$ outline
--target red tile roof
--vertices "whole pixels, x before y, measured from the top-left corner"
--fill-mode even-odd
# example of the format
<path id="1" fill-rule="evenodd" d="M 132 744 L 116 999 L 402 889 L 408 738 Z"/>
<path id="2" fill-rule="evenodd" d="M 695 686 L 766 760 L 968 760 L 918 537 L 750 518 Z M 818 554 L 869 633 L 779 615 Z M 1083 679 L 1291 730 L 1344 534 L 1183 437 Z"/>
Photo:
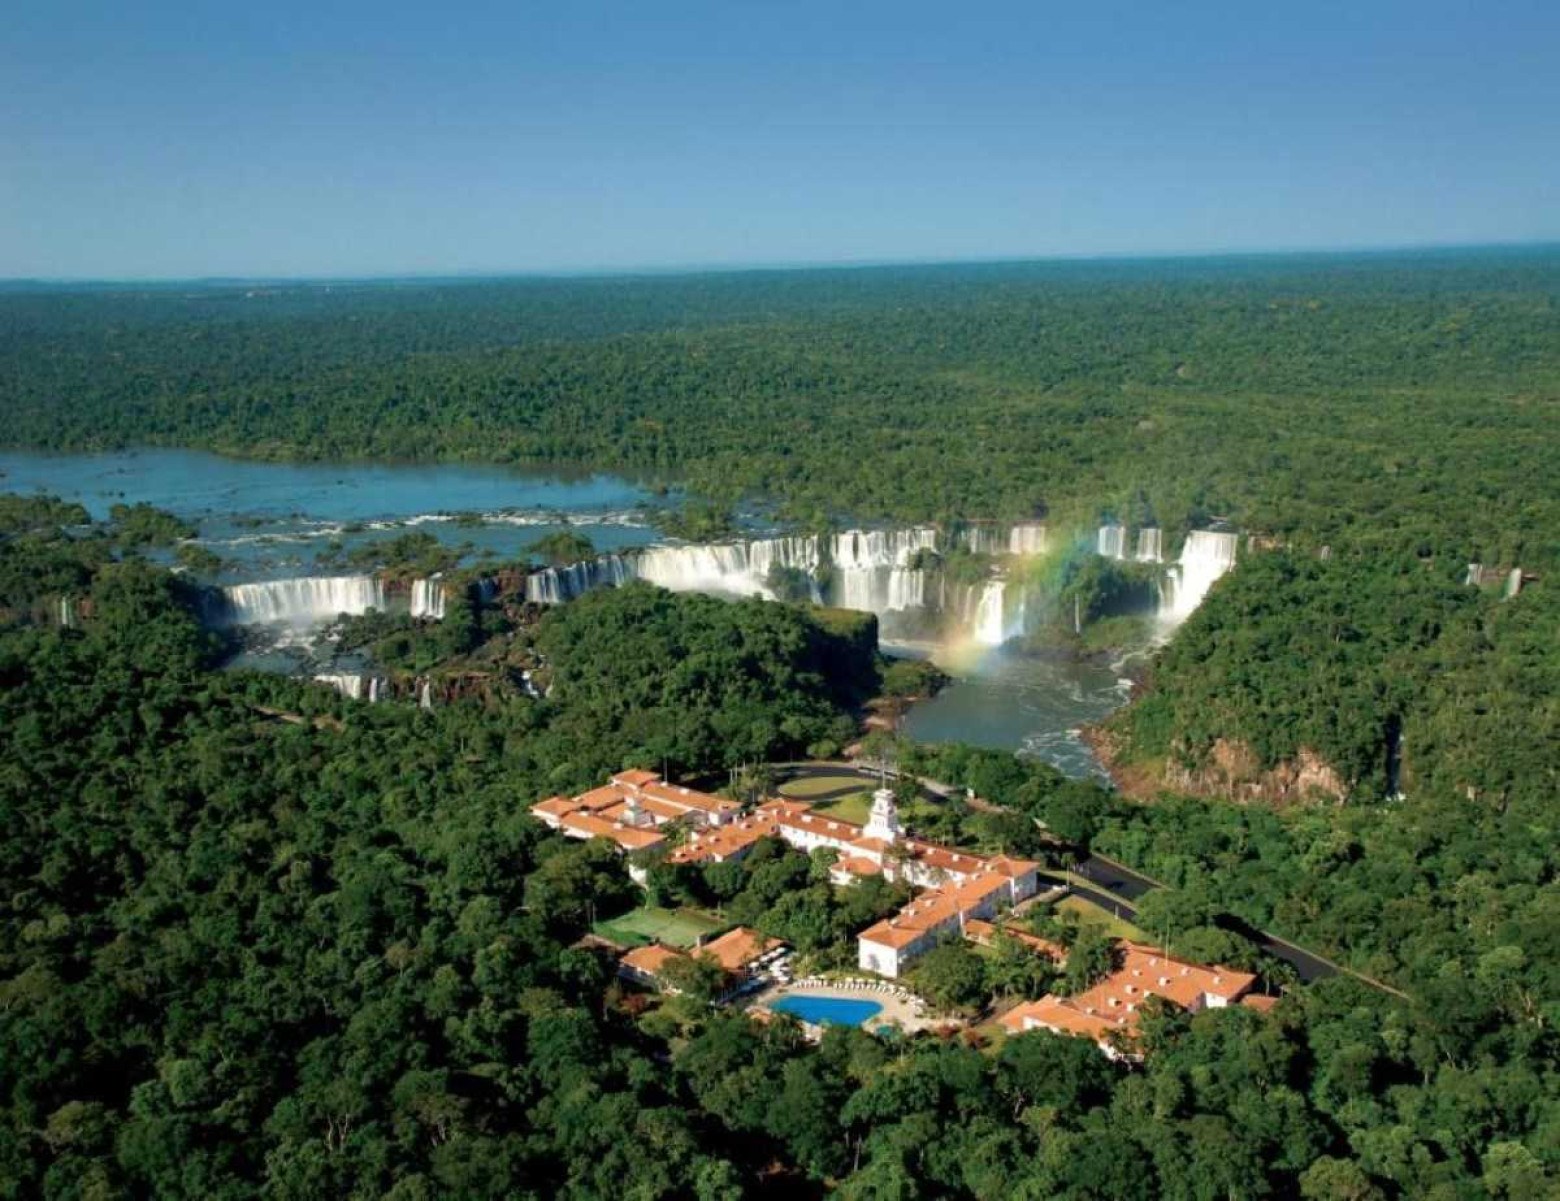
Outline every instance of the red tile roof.
<path id="1" fill-rule="evenodd" d="M 697 954 L 711 956 L 728 972 L 736 973 L 767 954 L 785 945 L 781 939 L 764 936 L 760 932 L 744 927 L 736 927 L 698 949 Z"/>
<path id="2" fill-rule="evenodd" d="M 1202 1005 L 1209 996 L 1228 1003 L 1243 998 L 1257 979 L 1253 975 L 1223 967 L 1210 967 L 1168 956 L 1155 947 L 1125 941 L 1119 945 L 1123 959 L 1121 967 L 1085 991 L 1068 998 L 1049 996 L 1011 1011 L 1000 1020 L 1009 1030 L 1022 1031 L 1030 1020 L 1067 1033 L 1082 1034 L 1099 1039 L 1098 1029 L 1134 1030 L 1142 1004 L 1150 997 L 1159 997 L 1185 1010 Z"/>
<path id="3" fill-rule="evenodd" d="M 648 977 L 658 977 L 669 962 L 687 958 L 681 952 L 658 943 L 653 943 L 648 945 L 634 948 L 624 954 L 620 960 L 622 964 Z"/>
<path id="4" fill-rule="evenodd" d="M 564 815 L 561 821 L 565 828 L 578 831 L 590 837 L 602 837 L 610 840 L 627 850 L 639 850 L 663 844 L 666 837 L 657 831 L 614 823 L 585 812 L 575 812 Z"/>
<path id="5" fill-rule="evenodd" d="M 990 945 L 998 932 L 1016 940 L 1038 953 L 1047 957 L 1058 963 L 1065 962 L 1066 949 L 1058 944 L 1023 931 L 1004 926 L 1000 927 L 979 919 L 970 919 L 965 922 L 965 936 L 981 945 Z"/>

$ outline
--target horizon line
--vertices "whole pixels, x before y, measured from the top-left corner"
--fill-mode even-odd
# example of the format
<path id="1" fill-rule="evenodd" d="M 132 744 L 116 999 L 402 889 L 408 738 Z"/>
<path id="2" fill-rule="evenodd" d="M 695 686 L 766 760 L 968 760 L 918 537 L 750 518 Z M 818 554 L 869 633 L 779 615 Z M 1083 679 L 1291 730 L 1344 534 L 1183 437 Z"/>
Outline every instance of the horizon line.
<path id="1" fill-rule="evenodd" d="M 370 284 L 631 278 L 894 268 L 1015 265 L 1198 261 L 1245 259 L 1325 258 L 1443 252 L 1516 252 L 1560 249 L 1560 239 L 1542 238 L 1516 241 L 1381 243 L 1253 249 L 1220 249 L 1023 254 L 983 256 L 793 260 L 716 260 L 684 263 L 603 265 L 544 268 L 453 268 L 446 270 L 325 274 L 302 274 L 116 275 L 0 276 L 0 288 L 157 285 L 230 286 L 245 284 Z"/>

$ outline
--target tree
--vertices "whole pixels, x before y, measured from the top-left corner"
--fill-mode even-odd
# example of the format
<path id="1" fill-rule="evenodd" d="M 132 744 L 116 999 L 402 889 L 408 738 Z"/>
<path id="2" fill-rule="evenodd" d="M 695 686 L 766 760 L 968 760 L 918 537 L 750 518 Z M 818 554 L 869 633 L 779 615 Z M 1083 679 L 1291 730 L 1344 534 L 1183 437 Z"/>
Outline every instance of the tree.
<path id="1" fill-rule="evenodd" d="M 1011 997 L 1037 998 L 1050 990 L 1057 976 L 1055 965 L 1048 957 L 1006 931 L 999 929 L 993 938 L 989 954 L 984 963 L 986 990 L 989 994 Z"/>
<path id="2" fill-rule="evenodd" d="M 1115 939 L 1098 926 L 1083 925 L 1069 948 L 1063 983 L 1067 993 L 1074 994 L 1084 991 L 1115 970 L 1119 965 L 1119 954 Z"/>
<path id="3" fill-rule="evenodd" d="M 682 994 L 694 1001 L 710 1004 L 725 992 L 729 981 L 723 968 L 712 956 L 694 953 L 669 959 L 662 971 L 662 981 L 665 986 Z"/>
<path id="4" fill-rule="evenodd" d="M 986 975 L 980 957 L 962 940 L 952 940 L 942 944 L 922 956 L 914 967 L 914 989 L 942 1008 L 952 1010 L 967 1009 L 981 1005 L 986 999 Z"/>
<path id="5" fill-rule="evenodd" d="M 548 925 L 581 928 L 598 916 L 612 914 L 633 899 L 633 887 L 622 868 L 615 847 L 605 840 L 594 839 L 583 843 L 571 843 L 552 850 L 525 882 L 525 902 L 528 909 Z"/>
<path id="6" fill-rule="evenodd" d="M 525 548 L 527 554 L 540 558 L 548 564 L 559 566 L 577 562 L 590 558 L 594 553 L 594 545 L 589 537 L 573 529 L 562 529 L 548 534 L 532 542 Z"/>

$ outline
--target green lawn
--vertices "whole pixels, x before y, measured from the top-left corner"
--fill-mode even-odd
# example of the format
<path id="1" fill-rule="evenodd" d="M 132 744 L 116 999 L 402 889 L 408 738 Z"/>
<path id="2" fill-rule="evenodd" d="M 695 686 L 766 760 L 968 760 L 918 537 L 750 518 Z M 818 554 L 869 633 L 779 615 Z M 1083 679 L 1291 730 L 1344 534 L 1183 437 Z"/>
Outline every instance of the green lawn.
<path id="1" fill-rule="evenodd" d="M 1092 902 L 1077 895 L 1069 895 L 1056 903 L 1056 909 L 1076 913 L 1086 923 L 1102 927 L 1112 936 L 1137 941 L 1146 941 L 1146 935 L 1137 927 L 1109 913 Z"/>
<path id="2" fill-rule="evenodd" d="M 726 923 L 705 912 L 685 908 L 676 910 L 647 906 L 643 906 L 618 917 L 596 923 L 593 930 L 596 934 L 619 944 L 642 945 L 657 941 L 672 946 L 684 948 L 693 946 L 701 936 L 706 937 L 721 929 Z"/>
<path id="3" fill-rule="evenodd" d="M 802 800 L 811 799 L 815 797 L 837 791 L 842 788 L 863 787 L 862 777 L 851 775 L 830 775 L 815 777 L 805 777 L 780 783 L 775 790 L 782 796 Z"/>
<path id="4" fill-rule="evenodd" d="M 868 819 L 872 802 L 871 794 L 865 792 L 859 792 L 817 808 L 816 812 L 823 816 L 847 821 L 860 825 L 865 825 Z"/>

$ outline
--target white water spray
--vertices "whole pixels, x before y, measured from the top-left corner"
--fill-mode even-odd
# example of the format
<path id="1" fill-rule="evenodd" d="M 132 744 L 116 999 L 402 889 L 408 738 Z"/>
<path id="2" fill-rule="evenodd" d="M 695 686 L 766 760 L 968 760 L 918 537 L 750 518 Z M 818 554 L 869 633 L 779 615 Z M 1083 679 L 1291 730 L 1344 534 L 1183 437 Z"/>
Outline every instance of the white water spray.
<path id="1" fill-rule="evenodd" d="M 371 576 L 346 576 L 342 577 L 308 577 L 229 586 L 222 590 L 226 601 L 223 617 L 226 624 L 249 625 L 315 625 L 342 614 L 360 615 L 370 610 L 386 608 L 385 590 L 381 581 Z"/>
<path id="2" fill-rule="evenodd" d="M 1109 524 L 1100 527 L 1097 534 L 1097 552 L 1100 556 L 1117 560 L 1126 559 L 1126 530 L 1123 525 Z"/>
<path id="3" fill-rule="evenodd" d="M 446 601 L 446 593 L 443 583 L 435 576 L 431 579 L 417 579 L 412 582 L 410 598 L 410 615 L 414 618 L 426 618 L 441 620 L 445 617 Z"/>
<path id="4" fill-rule="evenodd" d="M 1237 534 L 1212 531 L 1192 531 L 1188 535 L 1177 564 L 1167 572 L 1159 617 L 1168 622 L 1179 624 L 1196 609 L 1216 581 L 1234 566 L 1238 542 Z"/>

